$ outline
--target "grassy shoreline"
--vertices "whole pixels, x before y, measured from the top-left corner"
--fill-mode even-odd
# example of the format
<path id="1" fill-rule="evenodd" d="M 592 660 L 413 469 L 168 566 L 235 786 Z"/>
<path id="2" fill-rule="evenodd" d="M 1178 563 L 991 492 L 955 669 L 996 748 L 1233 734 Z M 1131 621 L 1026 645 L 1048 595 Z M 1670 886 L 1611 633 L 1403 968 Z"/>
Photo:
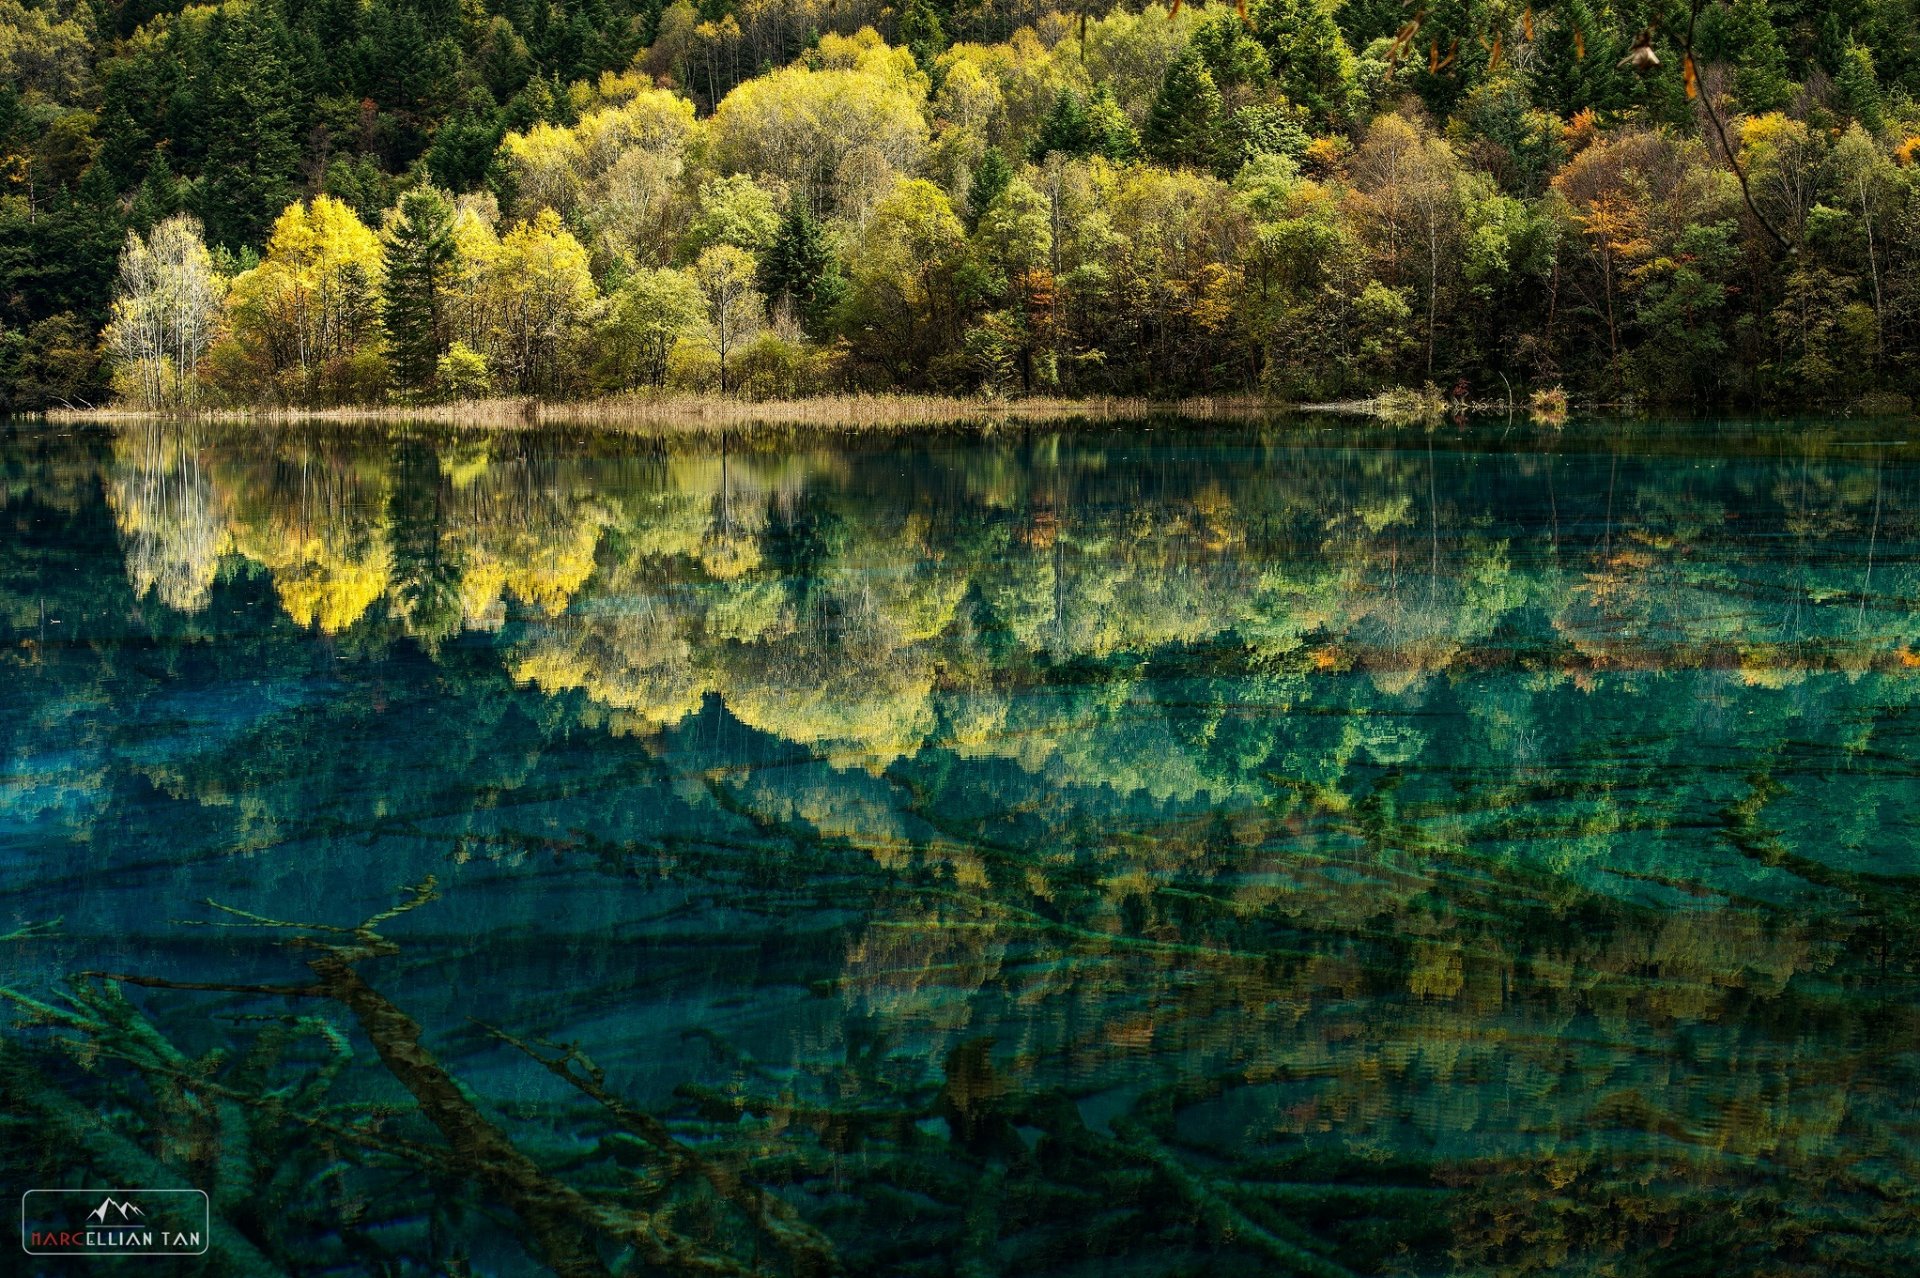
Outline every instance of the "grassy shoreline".
<path id="1" fill-rule="evenodd" d="M 1262 397 L 1198 397 L 1175 400 L 1123 397 L 994 399 L 931 395 L 837 395 L 758 401 L 711 395 L 668 395 L 615 395 L 578 401 L 551 402 L 522 398 L 498 398 L 415 405 L 364 405 L 329 408 L 272 407 L 216 408 L 170 413 L 113 408 L 52 410 L 45 415 L 50 422 L 75 422 L 174 419 L 229 423 L 363 422 L 408 420 L 501 430 L 524 429 L 547 425 L 580 425 L 678 433 L 703 433 L 752 426 L 785 427 L 802 426 L 872 431 L 928 426 L 987 425 L 1015 421 L 1119 421 L 1173 415 L 1200 420 L 1248 420 L 1287 409 L 1287 403 Z"/>

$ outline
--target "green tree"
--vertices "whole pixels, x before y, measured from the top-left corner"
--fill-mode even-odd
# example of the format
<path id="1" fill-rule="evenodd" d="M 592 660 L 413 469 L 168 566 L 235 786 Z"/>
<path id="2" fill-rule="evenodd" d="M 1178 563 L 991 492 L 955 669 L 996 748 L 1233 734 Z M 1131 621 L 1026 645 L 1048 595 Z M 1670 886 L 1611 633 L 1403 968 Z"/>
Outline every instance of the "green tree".
<path id="1" fill-rule="evenodd" d="M 448 196 L 434 187 L 421 187 L 404 194 L 384 229 L 382 248 L 385 277 L 383 314 L 393 375 L 402 389 L 419 389 L 431 379 L 448 341 L 447 300 L 457 268 L 453 231 L 454 209 Z"/>
<path id="2" fill-rule="evenodd" d="M 670 354 L 680 340 L 700 336 L 706 317 L 706 299 L 698 282 L 687 272 L 674 269 L 642 269 L 627 278 L 610 298 L 597 335 L 596 373 L 602 385 L 615 390 L 642 385 L 659 386 L 665 384 Z"/>
<path id="3" fill-rule="evenodd" d="M 1223 107 L 1221 95 L 1198 52 L 1189 47 L 1176 57 L 1166 70 L 1143 131 L 1143 144 L 1149 154 L 1169 165 L 1203 165 L 1211 168 L 1219 144 Z"/>
<path id="4" fill-rule="evenodd" d="M 1870 48 L 1849 39 L 1841 50 L 1833 77 L 1837 103 L 1869 130 L 1877 131 L 1882 127 L 1884 116 L 1884 100 L 1876 74 L 1873 56 Z"/>
<path id="5" fill-rule="evenodd" d="M 1357 91 L 1356 61 L 1335 18 L 1336 5 L 1330 0 L 1259 0 L 1250 10 L 1253 25 L 1268 48 L 1272 73 L 1290 102 L 1304 109 L 1321 125 L 1338 125 L 1352 117 Z"/>
<path id="6" fill-rule="evenodd" d="M 1708 6 L 1701 18 L 1696 50 L 1704 61 L 1724 61 L 1734 66 L 1733 91 L 1740 110 L 1749 115 L 1784 109 L 1791 100 L 1795 89 L 1788 73 L 1786 53 L 1773 23 L 1768 0 L 1729 0 L 1728 4 Z"/>
<path id="7" fill-rule="evenodd" d="M 1710 393 L 1725 382 L 1727 282 L 1738 262 L 1737 224 L 1731 220 L 1687 226 L 1676 239 L 1671 252 L 1645 265 L 1634 307 L 1635 321 L 1647 337 L 1634 354 L 1634 372 L 1644 394 L 1655 403 L 1693 400 Z"/>
<path id="8" fill-rule="evenodd" d="M 845 329 L 858 356 L 884 369 L 895 382 L 905 384 L 923 377 L 931 362 L 948 349 L 958 333 L 966 304 L 956 281 L 967 258 L 964 228 L 945 193 L 924 179 L 900 179 L 874 209 L 851 260 L 852 279 L 845 307 Z"/>
<path id="9" fill-rule="evenodd" d="M 980 216 L 1007 187 L 1014 177 L 1014 170 L 999 147 L 987 146 L 972 173 L 967 195 L 970 224 L 977 226 Z"/>
<path id="10" fill-rule="evenodd" d="M 932 69 L 938 56 L 947 48 L 947 39 L 938 12 L 928 0 L 906 0 L 899 13 L 898 41 L 909 49 L 922 69 Z"/>
<path id="11" fill-rule="evenodd" d="M 770 305 L 787 304 L 809 333 L 818 334 L 824 330 L 845 289 L 839 261 L 824 229 L 800 200 L 793 200 L 761 262 L 761 287 Z"/>
<path id="12" fill-rule="evenodd" d="M 780 227 L 780 217 L 771 194 L 746 174 L 736 174 L 701 183 L 697 210 L 689 226 L 688 237 L 696 252 L 712 246 L 727 244 L 758 254 L 773 241 Z"/>
<path id="13" fill-rule="evenodd" d="M 207 113 L 217 122 L 208 145 L 200 211 L 213 241 L 233 248 L 259 244 L 294 193 L 293 179 L 300 155 L 291 71 L 283 51 L 285 35 L 267 6 L 256 4 L 218 12 L 219 28 L 207 91 Z"/>
<path id="14" fill-rule="evenodd" d="M 1042 122 L 1033 147 L 1033 157 L 1037 161 L 1054 152 L 1080 158 L 1090 153 L 1093 147 L 1093 136 L 1085 105 L 1080 96 L 1071 89 L 1062 87 L 1056 94 L 1052 105 Z"/>
<path id="15" fill-rule="evenodd" d="M 1243 96 L 1264 86 L 1271 75 L 1268 50 L 1251 34 L 1247 23 L 1242 22 L 1236 13 L 1223 7 L 1211 12 L 1193 33 L 1192 42 L 1222 92 L 1231 95 L 1237 91 Z"/>
<path id="16" fill-rule="evenodd" d="M 1139 151 L 1140 139 L 1129 118 L 1106 84 L 1095 89 L 1088 102 L 1086 115 L 1092 152 L 1117 163 L 1131 158 Z"/>

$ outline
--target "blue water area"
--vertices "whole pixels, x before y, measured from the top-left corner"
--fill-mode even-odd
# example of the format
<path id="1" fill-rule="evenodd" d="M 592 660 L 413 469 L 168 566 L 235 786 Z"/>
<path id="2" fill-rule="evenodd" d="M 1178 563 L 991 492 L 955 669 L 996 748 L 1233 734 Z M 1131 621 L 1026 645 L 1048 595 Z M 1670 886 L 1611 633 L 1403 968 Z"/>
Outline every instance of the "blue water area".
<path id="1" fill-rule="evenodd" d="M 1907 1275 L 1920 1263 L 1920 737 L 1920 458 L 1902 421 L 1484 421 L 1401 426 L 1294 416 L 1230 427 L 1169 420 L 1073 430 L 1013 425 L 903 437 L 478 433 L 397 421 L 363 428 L 118 423 L 0 427 L 0 1159 L 11 1189 L 149 1186 L 209 1192 L 210 1250 L 165 1272 L 230 1274 L 1577 1275 Z M 77 1261 L 20 1256 L 6 1270 L 66 1274 Z"/>

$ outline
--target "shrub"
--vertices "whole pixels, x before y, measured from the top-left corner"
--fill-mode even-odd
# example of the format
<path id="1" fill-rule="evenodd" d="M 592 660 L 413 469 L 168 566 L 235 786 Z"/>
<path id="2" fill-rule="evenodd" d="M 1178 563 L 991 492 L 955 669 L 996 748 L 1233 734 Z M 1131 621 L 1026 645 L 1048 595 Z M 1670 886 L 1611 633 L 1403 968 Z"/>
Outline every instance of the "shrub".
<path id="1" fill-rule="evenodd" d="M 486 355 L 473 349 L 461 341 L 454 341 L 445 354 L 441 355 L 436 363 L 435 382 L 441 393 L 448 398 L 481 398 L 492 391 L 492 375 Z"/>
<path id="2" fill-rule="evenodd" d="M 730 362 L 730 382 L 743 397 L 759 400 L 789 398 L 820 393 L 826 389 L 828 357 L 816 347 L 805 342 L 784 337 L 770 330 L 761 333 L 744 346 Z"/>
<path id="3" fill-rule="evenodd" d="M 701 393 L 719 389 L 720 360 L 712 348 L 701 342 L 682 340 L 674 346 L 667 360 L 667 385 L 673 389 Z"/>

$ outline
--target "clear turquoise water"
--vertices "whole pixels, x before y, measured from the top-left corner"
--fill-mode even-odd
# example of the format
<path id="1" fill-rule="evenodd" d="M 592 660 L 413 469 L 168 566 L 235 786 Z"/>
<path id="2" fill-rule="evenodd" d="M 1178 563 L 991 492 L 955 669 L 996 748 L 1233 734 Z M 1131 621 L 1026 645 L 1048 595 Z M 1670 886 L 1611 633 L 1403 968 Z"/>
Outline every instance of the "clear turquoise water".
<path id="1" fill-rule="evenodd" d="M 0 1155 L 9 1189 L 156 1180 L 213 1193 L 215 1251 L 179 1272 L 338 1274 L 701 1272 L 912 1274 L 1910 1274 L 1920 1256 L 1920 990 L 1916 977 L 1920 724 L 1920 462 L 1907 422 L 1448 424 L 1432 431 L 1288 419 L 1232 430 L 1162 421 L 1115 432 L 671 444 L 587 436 L 14 425 L 0 430 L 0 927 Z M 578 1049 L 573 1084 L 490 1031 Z M 350 930 L 432 876 L 434 898 L 355 939 Z M 346 1000 L 331 956 L 377 1000 Z"/>

